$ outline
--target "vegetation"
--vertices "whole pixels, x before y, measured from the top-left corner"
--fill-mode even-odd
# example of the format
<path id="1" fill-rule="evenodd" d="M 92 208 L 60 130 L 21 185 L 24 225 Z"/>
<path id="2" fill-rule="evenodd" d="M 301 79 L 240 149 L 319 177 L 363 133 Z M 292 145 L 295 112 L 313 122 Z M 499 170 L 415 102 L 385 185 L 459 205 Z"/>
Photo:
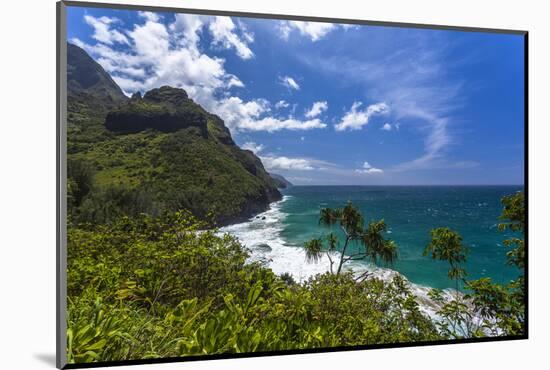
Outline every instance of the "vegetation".
<path id="1" fill-rule="evenodd" d="M 466 271 L 459 265 L 466 261 L 466 254 L 467 248 L 462 245 L 462 239 L 458 233 L 445 228 L 432 229 L 432 240 L 426 248 L 425 254 L 431 254 L 432 258 L 448 261 L 450 265 L 448 276 L 456 281 L 456 294 L 454 299 L 449 301 L 445 300 L 440 290 L 431 290 L 431 298 L 443 306 L 438 313 L 443 320 L 438 323 L 440 332 L 452 338 L 466 338 L 486 336 L 513 335 L 523 335 L 525 331 L 525 282 L 524 278 L 525 248 L 524 242 L 525 226 L 525 201 L 523 191 L 518 193 L 502 198 L 504 209 L 500 218 L 503 222 L 499 224 L 499 230 L 508 230 L 519 233 L 522 237 L 514 237 L 505 241 L 505 245 L 511 249 L 507 252 L 508 264 L 517 267 L 519 272 L 518 278 L 505 285 L 493 283 L 490 278 L 483 278 L 475 280 L 465 280 Z M 462 280 L 468 293 L 464 295 L 459 294 L 459 280 Z"/>
<path id="2" fill-rule="evenodd" d="M 245 264 L 247 253 L 230 235 L 219 237 L 213 231 L 197 232 L 205 226 L 185 211 L 156 217 L 141 215 L 135 218 L 123 217 L 107 226 L 70 225 L 68 239 L 68 357 L 70 362 L 81 362 L 277 350 L 404 342 L 442 339 L 433 323 L 421 313 L 413 295 L 401 277 L 389 282 L 373 279 L 357 283 L 349 273 L 318 275 L 302 285 L 275 275 L 269 270 L 256 264 Z"/>
<path id="3" fill-rule="evenodd" d="M 340 274 L 345 263 L 351 261 L 368 259 L 374 263 L 381 262 L 388 264 L 392 264 L 397 258 L 397 246 L 393 241 L 385 239 L 383 235 L 387 227 L 383 219 L 376 222 L 370 222 L 365 229 L 363 217 L 350 201 L 343 209 L 335 209 L 325 208 L 320 211 L 320 216 L 319 223 L 325 226 L 330 227 L 337 225 L 344 235 L 344 240 L 343 245 L 340 245 L 338 237 L 333 231 L 325 237 L 326 245 L 321 238 L 311 240 L 305 243 L 306 257 L 309 262 L 318 262 L 323 252 L 330 261 L 330 272 L 333 273 L 333 266 L 336 262 L 332 257 L 332 253 L 338 251 L 340 255 L 337 262 L 336 274 Z M 364 248 L 359 252 L 346 255 L 348 248 L 351 243 L 358 243 Z"/>

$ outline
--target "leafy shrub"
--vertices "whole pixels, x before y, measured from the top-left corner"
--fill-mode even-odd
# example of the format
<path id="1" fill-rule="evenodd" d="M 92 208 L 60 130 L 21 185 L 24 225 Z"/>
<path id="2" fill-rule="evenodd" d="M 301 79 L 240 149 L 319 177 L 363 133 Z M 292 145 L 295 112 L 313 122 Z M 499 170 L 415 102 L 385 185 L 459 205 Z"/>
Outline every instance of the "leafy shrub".
<path id="1" fill-rule="evenodd" d="M 217 236 L 214 231 L 204 231 L 204 225 L 187 212 L 176 212 L 154 217 L 143 214 L 132 218 L 124 216 L 107 225 L 71 224 L 68 231 L 68 357 L 71 362 L 104 361 L 173 356 L 297 349 L 435 339 L 440 337 L 431 321 L 420 312 L 412 294 L 401 279 L 388 283 L 372 279 L 357 283 L 350 274 L 332 275 L 319 275 L 302 284 L 278 277 L 272 271 L 257 264 L 246 264 L 247 252 L 231 235 Z"/>

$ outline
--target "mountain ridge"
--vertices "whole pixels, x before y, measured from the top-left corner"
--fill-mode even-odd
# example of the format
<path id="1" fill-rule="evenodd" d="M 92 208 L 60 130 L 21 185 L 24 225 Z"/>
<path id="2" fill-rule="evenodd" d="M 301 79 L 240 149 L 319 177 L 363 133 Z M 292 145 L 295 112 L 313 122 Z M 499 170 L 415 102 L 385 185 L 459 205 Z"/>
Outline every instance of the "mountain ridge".
<path id="1" fill-rule="evenodd" d="M 293 184 L 284 177 L 282 175 L 274 173 L 269 173 L 270 176 L 275 180 L 276 184 L 279 189 L 285 189 L 294 186 Z"/>
<path id="2" fill-rule="evenodd" d="M 77 46 L 69 46 L 68 69 L 73 73 L 68 73 L 68 141 L 69 179 L 76 189 L 68 194 L 76 201 L 71 205 L 74 219 L 80 221 L 108 222 L 121 215 L 144 213 L 157 214 L 162 212 L 186 209 L 199 218 L 221 225 L 243 221 L 269 208 L 270 203 L 281 199 L 276 182 L 265 169 L 261 161 L 254 153 L 239 148 L 232 139 L 231 134 L 221 118 L 209 112 L 189 98 L 185 90 L 168 86 L 152 89 L 143 95 L 137 93 L 131 98 L 127 97 L 102 67 Z M 74 171 L 84 168 L 88 171 L 92 184 L 83 196 L 77 180 L 83 177 Z M 81 79 L 81 71 L 92 71 L 96 76 L 89 81 Z"/>

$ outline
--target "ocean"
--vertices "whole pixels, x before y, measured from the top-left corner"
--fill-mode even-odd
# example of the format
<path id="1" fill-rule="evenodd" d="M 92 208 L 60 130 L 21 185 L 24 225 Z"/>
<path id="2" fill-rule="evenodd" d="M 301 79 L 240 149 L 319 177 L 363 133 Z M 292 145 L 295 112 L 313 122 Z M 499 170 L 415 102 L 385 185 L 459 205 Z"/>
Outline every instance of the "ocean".
<path id="1" fill-rule="evenodd" d="M 303 281 L 316 274 L 328 271 L 329 267 L 328 259 L 323 258 L 316 264 L 307 263 L 302 245 L 308 240 L 328 234 L 329 230 L 318 224 L 320 208 L 343 207 L 349 200 L 361 211 L 366 221 L 384 219 L 389 227 L 386 237 L 394 240 L 398 246 L 398 261 L 392 266 L 374 266 L 369 262 L 357 260 L 345 267 L 359 273 L 367 270 L 386 280 L 397 272 L 405 277 L 424 295 L 431 288 L 451 289 L 454 285 L 447 277 L 448 266 L 445 262 L 435 261 L 423 256 L 423 251 L 430 239 L 430 230 L 437 227 L 448 227 L 462 234 L 464 244 L 470 248 L 465 266 L 468 280 L 487 276 L 500 283 L 506 283 L 518 276 L 518 269 L 506 265 L 506 248 L 502 242 L 512 235 L 498 231 L 498 218 L 502 211 L 501 197 L 523 190 L 523 186 L 295 186 L 283 191 L 283 200 L 272 204 L 269 210 L 244 223 L 227 226 L 219 231 L 234 234 L 251 252 L 250 261 L 261 261 L 278 274 L 289 273 L 297 280 Z"/>

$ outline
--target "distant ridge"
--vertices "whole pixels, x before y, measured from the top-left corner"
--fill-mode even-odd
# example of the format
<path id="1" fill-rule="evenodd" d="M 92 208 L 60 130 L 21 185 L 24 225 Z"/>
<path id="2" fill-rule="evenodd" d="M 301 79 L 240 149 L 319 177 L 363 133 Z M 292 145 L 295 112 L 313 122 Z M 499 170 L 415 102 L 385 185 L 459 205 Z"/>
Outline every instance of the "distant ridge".
<path id="1" fill-rule="evenodd" d="M 281 189 L 285 189 L 289 187 L 293 186 L 293 184 L 281 175 L 273 173 L 270 173 L 271 178 L 274 180 L 277 186 L 277 188 Z"/>

